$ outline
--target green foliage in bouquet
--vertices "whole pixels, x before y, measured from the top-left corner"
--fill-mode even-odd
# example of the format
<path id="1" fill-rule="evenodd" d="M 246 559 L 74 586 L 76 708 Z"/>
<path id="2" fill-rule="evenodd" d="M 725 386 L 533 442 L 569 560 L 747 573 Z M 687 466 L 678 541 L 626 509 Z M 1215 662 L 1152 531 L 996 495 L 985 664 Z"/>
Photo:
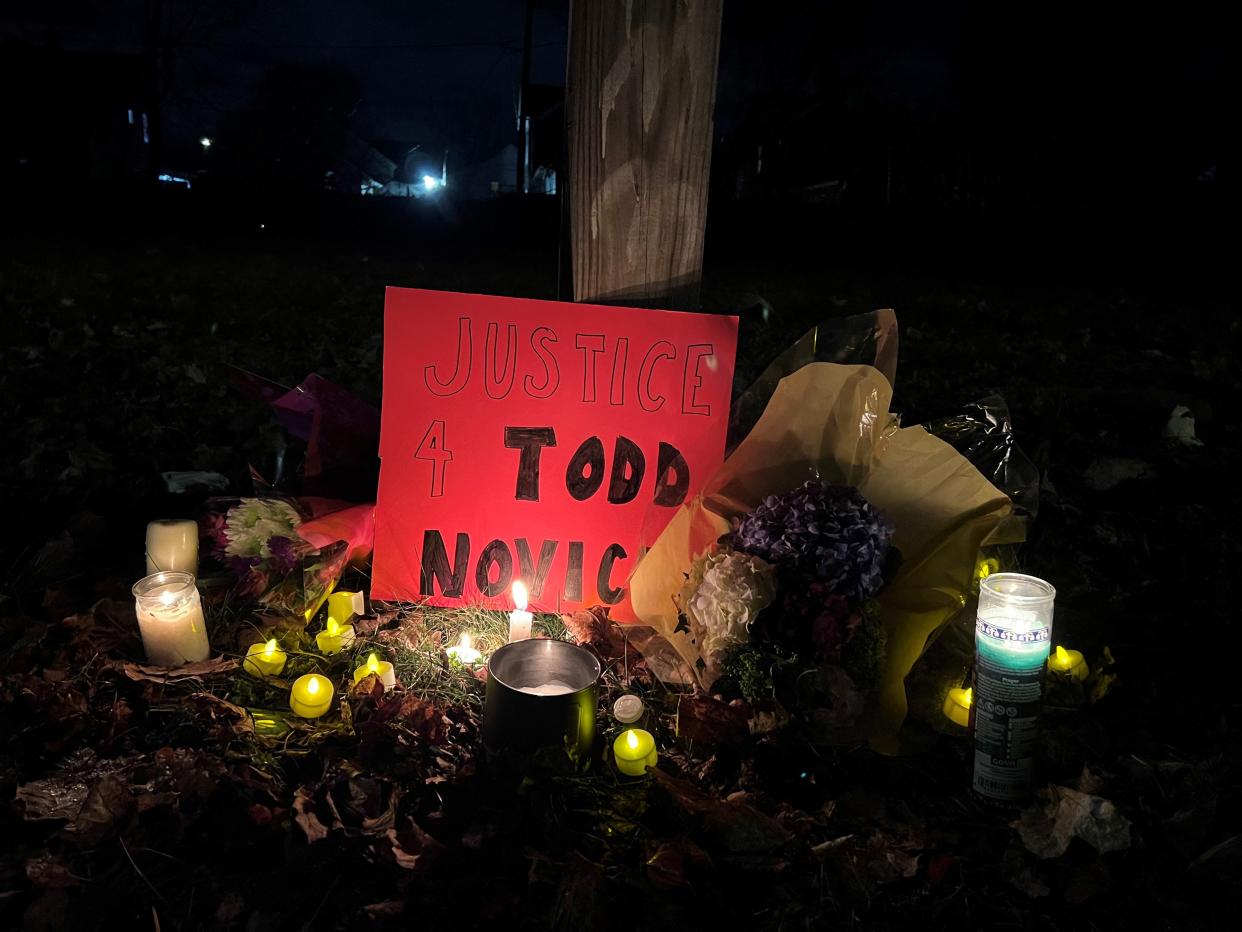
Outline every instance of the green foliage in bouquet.
<path id="1" fill-rule="evenodd" d="M 885 662 L 887 649 L 887 632 L 882 622 L 878 602 L 868 601 L 861 607 L 861 620 L 841 650 L 842 665 L 857 686 L 864 691 L 878 684 Z"/>
<path id="2" fill-rule="evenodd" d="M 778 668 L 783 664 L 795 663 L 796 659 L 782 658 L 751 643 L 735 646 L 726 656 L 722 664 L 723 675 L 734 681 L 745 700 L 753 702 L 775 698 L 775 679 Z"/>

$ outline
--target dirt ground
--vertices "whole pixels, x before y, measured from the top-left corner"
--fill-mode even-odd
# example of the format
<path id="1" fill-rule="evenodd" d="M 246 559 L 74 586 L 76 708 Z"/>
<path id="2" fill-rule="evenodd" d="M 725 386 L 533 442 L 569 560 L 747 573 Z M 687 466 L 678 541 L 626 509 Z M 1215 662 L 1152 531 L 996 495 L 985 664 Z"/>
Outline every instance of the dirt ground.
<path id="1" fill-rule="evenodd" d="M 1021 565 L 1057 585 L 1057 638 L 1095 659 L 1110 651 L 1117 679 L 1101 701 L 1045 727 L 1040 777 L 1110 800 L 1132 825 L 1127 848 L 1102 855 L 1080 839 L 1061 857 L 1041 861 L 1024 848 L 1007 820 L 966 803 L 966 747 L 946 739 L 926 754 L 889 761 L 858 750 L 832 760 L 820 790 L 838 836 L 869 840 L 845 867 L 824 853 L 756 864 L 717 859 L 711 881 L 645 885 L 592 849 L 511 844 L 494 860 L 478 836 L 449 846 L 451 858 L 401 888 L 444 923 L 622 927 L 631 898 L 649 898 L 631 928 L 705 927 L 742 908 L 755 928 L 956 926 L 1212 928 L 1236 900 L 1242 853 L 1242 721 L 1235 669 L 1239 559 L 1238 325 L 1234 307 L 1200 279 L 1113 261 L 1106 267 L 1046 265 L 1034 253 L 1004 267 L 939 246 L 931 260 L 906 239 L 884 260 L 804 240 L 795 248 L 739 221 L 708 250 L 703 307 L 742 313 L 738 387 L 814 322 L 893 306 L 902 327 L 895 405 L 909 424 L 956 412 L 963 404 L 998 392 L 1009 402 L 1019 443 L 1041 471 L 1040 506 Z M 51 661 L 26 634 L 81 611 L 140 570 L 143 525 L 175 503 L 161 487 L 162 470 L 220 471 L 245 492 L 248 466 L 270 472 L 287 442 L 266 411 L 241 395 L 223 372 L 228 363 L 292 386 L 313 370 L 379 405 L 384 285 L 555 298 L 560 270 L 555 236 L 478 235 L 362 241 L 249 220 L 229 230 L 11 231 L 0 236 L 0 304 L 4 326 L 0 411 L 9 428 L 0 470 L 9 532 L 0 543 L 0 793 L 6 798 L 100 744 L 99 725 L 78 728 L 33 697 L 31 682 Z M 56 825 L 27 822 L 13 803 L 0 816 L 0 926 L 149 922 L 152 908 L 170 928 L 362 927 L 401 913 L 379 884 L 356 882 L 357 850 L 308 848 L 298 827 L 263 828 L 234 769 L 226 800 L 206 786 L 194 821 L 169 843 L 190 865 L 176 872 L 109 832 L 66 853 Z M 1193 412 L 1195 438 L 1165 436 L 1177 405 Z M 195 735 L 181 742 L 160 733 L 179 754 L 206 754 Z M 796 872 L 820 893 L 814 905 L 797 900 Z M 255 877 L 267 858 L 273 865 L 269 903 Z M 216 766 L 181 762 L 185 781 Z M 132 753 L 157 751 L 140 735 L 128 736 Z M 146 849 L 160 849 L 158 830 L 145 825 Z M 676 850 L 687 877 L 698 855 Z M 212 903 L 184 902 L 193 889 Z"/>

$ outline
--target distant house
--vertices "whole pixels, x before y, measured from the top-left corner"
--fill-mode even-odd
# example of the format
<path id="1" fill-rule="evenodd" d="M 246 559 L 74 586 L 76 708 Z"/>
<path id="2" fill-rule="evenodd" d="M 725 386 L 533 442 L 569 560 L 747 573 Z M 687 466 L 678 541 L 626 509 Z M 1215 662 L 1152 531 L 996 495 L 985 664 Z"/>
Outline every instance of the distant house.
<path id="1" fill-rule="evenodd" d="M 371 145 L 394 163 L 395 169 L 392 177 L 381 189 L 373 193 L 389 196 L 421 197 L 435 194 L 448 183 L 448 155 L 443 150 L 408 141 L 382 139 L 371 141 Z"/>
<path id="2" fill-rule="evenodd" d="M 527 152 L 528 175 L 526 181 L 526 193 L 554 195 L 558 192 L 558 178 L 563 178 L 564 170 L 565 110 L 564 111 L 565 90 L 562 86 L 534 84 L 527 87 L 525 108 L 530 117 L 525 137 Z"/>
<path id="3" fill-rule="evenodd" d="M 380 191 L 394 180 L 398 168 L 397 164 L 369 142 L 351 132 L 346 134 L 342 163 L 330 173 L 332 177 L 331 187 L 341 192 L 355 194 L 373 194 Z"/>
<path id="4" fill-rule="evenodd" d="M 141 180 L 151 168 L 150 115 L 146 60 L 138 55 L 85 52 L 9 44 L 0 49 L 0 104 L 4 128 L 0 133 L 0 169 L 5 183 L 111 183 Z"/>
<path id="5" fill-rule="evenodd" d="M 514 191 L 518 160 L 516 143 L 509 143 L 485 159 L 466 165 L 454 172 L 451 184 L 455 196 L 470 199 L 483 199 Z"/>

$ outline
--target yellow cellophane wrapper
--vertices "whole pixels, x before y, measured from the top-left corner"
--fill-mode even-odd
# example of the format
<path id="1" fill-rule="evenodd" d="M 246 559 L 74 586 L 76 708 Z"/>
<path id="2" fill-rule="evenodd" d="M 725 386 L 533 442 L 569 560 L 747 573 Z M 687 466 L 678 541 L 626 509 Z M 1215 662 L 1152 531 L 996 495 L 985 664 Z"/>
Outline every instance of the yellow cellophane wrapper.
<path id="1" fill-rule="evenodd" d="M 918 427 L 902 428 L 890 410 L 891 385 L 875 367 L 811 363 L 781 380 L 758 422 L 699 495 L 682 505 L 637 567 L 630 581 L 632 603 L 639 618 L 670 642 L 693 672 L 699 653 L 686 634 L 675 631 L 679 615 L 674 600 L 694 559 L 730 529 L 730 519 L 753 510 L 766 496 L 785 493 L 812 478 L 855 487 L 895 524 L 893 543 L 902 553 L 902 566 L 878 599 L 888 636 L 885 666 L 866 714 L 866 731 L 873 749 L 896 754 L 898 733 L 907 711 L 904 679 L 933 636 L 967 603 L 980 544 L 1011 511 L 1010 500 L 949 445 Z"/>

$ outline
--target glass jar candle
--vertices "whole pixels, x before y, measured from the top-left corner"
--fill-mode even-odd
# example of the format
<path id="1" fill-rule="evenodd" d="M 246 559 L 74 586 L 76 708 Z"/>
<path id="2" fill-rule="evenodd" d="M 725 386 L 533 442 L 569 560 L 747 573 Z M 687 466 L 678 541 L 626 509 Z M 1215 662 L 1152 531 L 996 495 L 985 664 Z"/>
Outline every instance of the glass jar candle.
<path id="1" fill-rule="evenodd" d="M 199 593 L 194 584 L 194 576 L 186 572 L 160 572 L 144 577 L 133 586 L 137 619 L 147 659 L 152 665 L 173 667 L 206 659 L 210 651 Z"/>

